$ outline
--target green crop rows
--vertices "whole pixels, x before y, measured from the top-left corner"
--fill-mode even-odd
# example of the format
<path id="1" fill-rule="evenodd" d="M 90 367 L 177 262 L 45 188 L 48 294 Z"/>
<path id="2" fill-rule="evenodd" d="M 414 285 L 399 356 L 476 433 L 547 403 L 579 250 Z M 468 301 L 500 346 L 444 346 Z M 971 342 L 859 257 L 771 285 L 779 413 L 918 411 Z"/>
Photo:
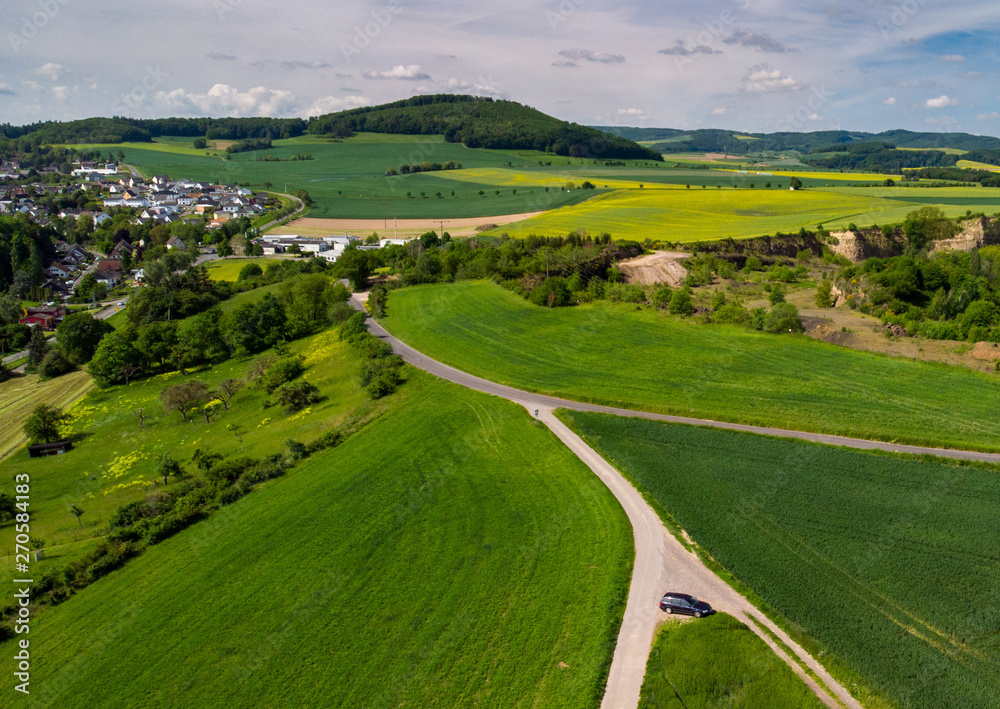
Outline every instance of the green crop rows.
<path id="1" fill-rule="evenodd" d="M 658 312 L 604 302 L 559 309 L 541 308 L 491 283 L 465 281 L 448 285 L 415 287 L 391 293 L 385 327 L 408 344 L 430 356 L 481 377 L 523 389 L 597 403 L 713 419 L 913 443 L 1000 450 L 1000 428 L 995 415 L 1000 408 L 1000 383 L 995 377 L 965 369 L 853 351 L 798 336 L 766 334 L 732 326 L 703 325 Z"/>
<path id="2" fill-rule="evenodd" d="M 822 644 L 871 687 L 905 707 L 993 707 L 1000 692 L 1000 546 L 995 528 L 1000 502 L 1000 476 L 997 471 L 944 465 L 740 433 L 567 411 L 564 417 L 657 503 L 719 563 L 766 602 Z"/>

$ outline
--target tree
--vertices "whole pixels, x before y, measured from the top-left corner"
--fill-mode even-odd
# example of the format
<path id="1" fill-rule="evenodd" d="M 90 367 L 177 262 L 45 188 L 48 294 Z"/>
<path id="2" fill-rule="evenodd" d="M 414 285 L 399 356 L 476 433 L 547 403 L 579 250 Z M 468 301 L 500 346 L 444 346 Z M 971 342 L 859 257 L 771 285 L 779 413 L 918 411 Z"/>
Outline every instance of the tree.
<path id="1" fill-rule="evenodd" d="M 348 247 L 336 262 L 336 272 L 338 276 L 346 278 L 350 281 L 352 290 L 356 292 L 364 291 L 367 287 L 369 278 L 372 270 L 368 251 L 359 251 L 356 247 Z"/>
<path id="2" fill-rule="evenodd" d="M 173 349 L 177 343 L 177 323 L 169 321 L 156 321 L 144 326 L 138 331 L 137 344 L 138 349 L 144 357 L 147 364 L 158 363 L 162 368 L 171 355 Z"/>
<path id="3" fill-rule="evenodd" d="M 793 176 L 790 180 L 789 185 L 790 183 L 790 188 L 794 190 L 798 190 L 802 188 L 803 184 L 801 180 L 797 177 Z"/>
<path id="4" fill-rule="evenodd" d="M 833 306 L 832 291 L 832 281 L 825 279 L 819 282 L 815 298 L 816 306 L 822 308 L 829 308 Z"/>
<path id="5" fill-rule="evenodd" d="M 77 505 L 71 505 L 69 512 L 77 518 L 79 526 L 82 528 L 82 522 L 81 518 L 85 511 Z"/>
<path id="6" fill-rule="evenodd" d="M 135 331 L 128 326 L 110 333 L 100 342 L 88 366 L 89 371 L 97 384 L 102 388 L 131 379 L 141 367 L 143 356 L 135 346 Z"/>
<path id="7" fill-rule="evenodd" d="M 35 367 L 39 366 L 48 352 L 48 344 L 44 333 L 39 325 L 32 328 L 31 338 L 28 347 L 28 362 L 30 366 Z"/>
<path id="8" fill-rule="evenodd" d="M 946 216 L 940 208 L 928 206 L 913 211 L 906 215 L 903 225 L 903 230 L 914 249 L 921 249 L 929 242 L 952 238 L 958 230 L 958 226 Z"/>
<path id="9" fill-rule="evenodd" d="M 572 295 L 565 279 L 560 277 L 550 277 L 531 292 L 529 298 L 532 303 L 550 308 L 568 306 L 572 300 Z"/>
<path id="10" fill-rule="evenodd" d="M 184 476 L 183 470 L 180 465 L 181 464 L 166 453 L 161 459 L 158 466 L 157 471 L 158 476 L 162 477 L 165 487 L 168 483 L 168 479 L 171 475 L 178 479 Z"/>
<path id="11" fill-rule="evenodd" d="M 60 428 L 68 417 L 59 408 L 46 404 L 37 405 L 23 425 L 23 430 L 25 434 L 33 444 L 48 443 L 61 439 Z"/>
<path id="12" fill-rule="evenodd" d="M 219 241 L 216 247 L 216 253 L 222 258 L 226 258 L 233 255 L 233 249 L 230 243 L 229 237 L 225 237 L 220 241 Z"/>
<path id="13" fill-rule="evenodd" d="M 263 271 L 259 265 L 255 263 L 250 263 L 242 267 L 238 275 L 238 281 L 244 281 L 259 277 L 263 275 Z"/>
<path id="14" fill-rule="evenodd" d="M 319 388 L 308 382 L 302 381 L 287 383 L 277 388 L 273 395 L 276 402 L 286 407 L 286 413 L 292 413 L 320 400 Z"/>
<path id="15" fill-rule="evenodd" d="M 203 150 L 207 147 L 207 143 L 206 138 L 200 137 L 193 140 L 193 147 L 199 150 Z"/>
<path id="16" fill-rule="evenodd" d="M 166 410 L 176 410 L 180 412 L 184 421 L 188 421 L 187 414 L 191 409 L 208 400 L 209 396 L 209 389 L 205 383 L 197 380 L 192 380 L 174 386 L 168 387 L 161 392 L 160 397 L 161 402 Z"/>
<path id="17" fill-rule="evenodd" d="M 783 287 L 779 284 L 774 284 L 772 287 L 768 297 L 769 301 L 772 306 L 785 301 L 785 293 Z"/>
<path id="18" fill-rule="evenodd" d="M 13 494 L 5 492 L 0 492 L 0 522 L 4 522 L 10 519 L 13 519 L 18 511 L 16 505 L 16 499 Z"/>
<path id="19" fill-rule="evenodd" d="M 109 333 L 115 329 L 105 321 L 94 318 L 90 313 L 79 312 L 67 315 L 57 329 L 56 340 L 63 352 L 69 360 L 78 365 L 87 363 L 91 360 L 100 342 Z"/>
<path id="20" fill-rule="evenodd" d="M 228 378 L 221 381 L 214 396 L 224 405 L 224 410 L 228 410 L 228 402 L 245 386 L 243 381 L 231 378 Z"/>
<path id="21" fill-rule="evenodd" d="M 148 414 L 145 414 L 143 408 L 139 408 L 132 412 L 138 419 L 140 430 L 144 429 L 144 421 L 148 418 Z"/>
<path id="22" fill-rule="evenodd" d="M 387 289 L 381 285 L 376 285 L 370 290 L 367 302 L 367 308 L 374 318 L 385 318 L 388 293 Z"/>
<path id="23" fill-rule="evenodd" d="M 74 369 L 74 364 L 58 349 L 53 349 L 47 353 L 39 366 L 38 370 L 39 374 L 42 379 L 49 379 L 57 377 L 67 373 Z"/>
<path id="24" fill-rule="evenodd" d="M 0 293 L 0 324 L 8 325 L 17 324 L 23 313 L 20 300 L 9 293 Z"/>
<path id="25" fill-rule="evenodd" d="M 801 322 L 797 309 L 791 303 L 781 302 L 776 304 L 766 316 L 764 320 L 763 330 L 771 333 L 792 332 L 803 332 L 804 328 Z"/>

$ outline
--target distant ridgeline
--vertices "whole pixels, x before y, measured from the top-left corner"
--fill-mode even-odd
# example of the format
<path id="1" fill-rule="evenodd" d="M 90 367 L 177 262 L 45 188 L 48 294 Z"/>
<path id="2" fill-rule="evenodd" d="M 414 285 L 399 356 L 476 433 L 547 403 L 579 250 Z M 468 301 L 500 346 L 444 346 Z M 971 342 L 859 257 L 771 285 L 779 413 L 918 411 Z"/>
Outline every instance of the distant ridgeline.
<path id="1" fill-rule="evenodd" d="M 688 131 L 676 129 L 640 128 L 605 126 L 597 129 L 635 141 L 658 141 L 651 147 L 663 153 L 684 152 L 713 152 L 743 155 L 765 151 L 795 151 L 809 153 L 835 146 L 842 151 L 847 145 L 859 143 L 885 143 L 897 148 L 928 149 L 951 148 L 970 151 L 981 150 L 1000 150 L 1000 138 L 959 133 L 936 133 L 895 130 L 875 134 L 853 131 L 784 132 L 774 133 L 747 133 L 718 129 L 703 129 Z"/>
<path id="2" fill-rule="evenodd" d="M 383 105 L 353 109 L 303 120 L 270 118 L 186 118 L 136 119 L 121 117 L 95 118 L 66 122 L 41 122 L 23 126 L 0 124 L 0 137 L 16 142 L 24 153 L 42 144 L 148 142 L 159 136 L 182 136 L 229 140 L 273 140 L 298 136 L 304 133 L 345 137 L 356 131 L 418 135 L 443 134 L 448 142 L 460 142 L 472 148 L 538 150 L 566 156 L 617 159 L 662 160 L 660 153 L 623 138 L 581 125 L 562 121 L 516 102 L 461 95 L 444 94 L 418 97 Z"/>

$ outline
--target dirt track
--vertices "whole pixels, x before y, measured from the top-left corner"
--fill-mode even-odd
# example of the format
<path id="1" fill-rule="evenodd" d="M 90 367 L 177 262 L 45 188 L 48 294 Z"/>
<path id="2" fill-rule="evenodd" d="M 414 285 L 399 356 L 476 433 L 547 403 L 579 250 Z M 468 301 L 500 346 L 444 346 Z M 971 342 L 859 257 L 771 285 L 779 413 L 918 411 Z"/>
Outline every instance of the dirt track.
<path id="1" fill-rule="evenodd" d="M 687 271 L 680 262 L 682 259 L 690 257 L 691 253 L 656 251 L 654 253 L 623 261 L 618 264 L 628 283 L 635 283 L 645 285 L 651 285 L 657 283 L 665 283 L 673 288 L 679 286 L 687 276 Z"/>
<path id="2" fill-rule="evenodd" d="M 386 219 L 328 219 L 307 217 L 295 220 L 273 230 L 273 234 L 293 234 L 305 236 L 321 236 L 337 234 L 345 231 L 354 236 L 365 237 L 376 231 L 381 238 L 391 238 L 395 232 L 401 237 L 417 236 L 431 230 L 439 231 L 442 227 L 454 237 L 473 236 L 478 233 L 477 228 L 489 225 L 504 225 L 536 216 L 542 212 L 525 213 L 483 217 L 444 219 Z"/>
<path id="3" fill-rule="evenodd" d="M 669 533 L 658 516 L 629 482 L 574 433 L 552 414 L 555 408 L 608 413 L 791 437 L 859 448 L 922 452 L 1000 460 L 1000 455 L 942 451 L 831 436 L 708 421 L 647 413 L 576 402 L 527 392 L 476 377 L 430 358 L 393 337 L 375 321 L 369 319 L 369 331 L 392 345 L 394 351 L 410 364 L 456 384 L 504 398 L 524 406 L 550 428 L 607 486 L 620 502 L 632 525 L 636 550 L 636 559 L 626 607 L 601 707 L 605 709 L 634 709 L 637 705 L 655 629 L 663 618 L 656 603 L 666 590 L 684 590 L 708 602 L 716 609 L 729 613 L 748 625 L 813 690 L 823 703 L 832 708 L 862 709 L 861 705 L 819 663 L 741 595 L 706 567 L 699 557 Z M 795 653 L 796 659 L 789 657 L 750 617 L 767 628 Z M 808 667 L 826 684 L 824 689 L 801 669 L 798 660 Z M 362 310 L 366 294 L 354 294 L 351 305 Z"/>

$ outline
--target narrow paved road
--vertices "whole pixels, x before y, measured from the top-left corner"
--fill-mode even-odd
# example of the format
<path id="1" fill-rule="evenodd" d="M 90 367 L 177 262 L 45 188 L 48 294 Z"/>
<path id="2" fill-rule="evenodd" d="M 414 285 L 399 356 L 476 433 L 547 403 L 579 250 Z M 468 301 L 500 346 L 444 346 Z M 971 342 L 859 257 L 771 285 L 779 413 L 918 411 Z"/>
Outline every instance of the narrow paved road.
<path id="1" fill-rule="evenodd" d="M 695 553 L 689 550 L 667 530 L 658 516 L 629 482 L 579 437 L 554 416 L 553 409 L 560 408 L 653 418 L 666 421 L 712 425 L 716 422 L 655 415 L 592 405 L 534 394 L 481 379 L 429 358 L 390 335 L 381 325 L 369 318 L 369 331 L 392 345 L 394 351 L 410 364 L 459 385 L 510 400 L 526 407 L 530 414 L 538 418 L 603 481 L 625 510 L 633 529 L 636 557 L 627 603 L 601 707 L 605 709 L 633 709 L 637 707 L 646 665 L 656 627 L 666 616 L 659 611 L 658 601 L 664 591 L 678 590 L 690 593 L 709 602 L 714 608 L 730 614 L 744 622 L 770 646 L 826 705 L 832 708 L 862 709 L 861 705 L 821 665 L 748 601 L 706 567 Z M 778 435 L 783 433 L 773 429 L 718 424 L 722 427 Z M 790 657 L 757 623 L 766 627 L 797 656 Z M 361 310 L 367 294 L 354 294 L 351 305 Z M 809 438 L 810 440 L 836 439 L 837 444 L 850 445 L 853 439 L 834 437 Z M 806 665 L 824 683 L 823 687 L 803 670 L 799 663 Z M 870 441 L 856 441 L 858 447 L 874 447 Z M 785 432 L 794 437 L 804 438 L 814 435 Z"/>

